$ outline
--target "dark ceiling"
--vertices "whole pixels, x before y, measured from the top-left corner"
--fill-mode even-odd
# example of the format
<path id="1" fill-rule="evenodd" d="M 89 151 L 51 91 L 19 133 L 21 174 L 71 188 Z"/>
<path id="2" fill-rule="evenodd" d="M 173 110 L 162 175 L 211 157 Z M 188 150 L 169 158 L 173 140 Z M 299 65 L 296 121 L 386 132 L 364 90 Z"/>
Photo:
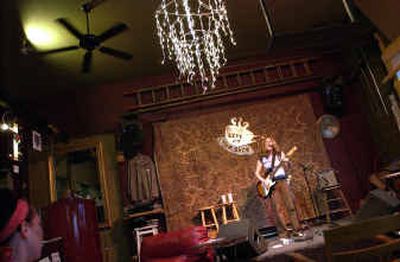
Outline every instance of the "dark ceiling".
<path id="1" fill-rule="evenodd" d="M 101 33 L 117 22 L 124 22 L 130 29 L 106 41 L 105 45 L 133 54 L 133 60 L 123 61 L 94 50 L 92 71 L 88 74 L 81 73 L 81 64 L 84 53 L 82 49 L 61 53 L 39 56 L 23 52 L 24 36 L 30 26 L 40 27 L 53 36 L 53 42 L 43 46 L 35 46 L 36 50 L 48 50 L 77 44 L 77 40 L 59 24 L 54 21 L 58 18 L 65 18 L 80 30 L 85 32 L 85 16 L 80 8 L 82 0 L 15 0 L 1 1 L 0 8 L 2 37 L 1 82 L 4 96 L 18 97 L 20 99 L 32 99 L 47 94 L 56 94 L 66 89 L 95 87 L 109 83 L 128 82 L 141 77 L 166 74 L 171 72 L 172 66 L 161 65 L 162 54 L 157 37 L 154 20 L 154 13 L 160 0 L 107 0 L 96 7 L 90 15 L 92 32 L 96 34 Z M 266 0 L 271 16 L 271 21 L 276 35 L 288 35 L 323 27 L 348 23 L 348 19 L 341 1 L 333 0 Z M 227 1 L 228 14 L 237 44 L 233 46 L 228 45 L 227 57 L 230 62 L 260 55 L 265 55 L 268 51 L 268 37 L 265 21 L 260 8 L 259 0 Z"/>

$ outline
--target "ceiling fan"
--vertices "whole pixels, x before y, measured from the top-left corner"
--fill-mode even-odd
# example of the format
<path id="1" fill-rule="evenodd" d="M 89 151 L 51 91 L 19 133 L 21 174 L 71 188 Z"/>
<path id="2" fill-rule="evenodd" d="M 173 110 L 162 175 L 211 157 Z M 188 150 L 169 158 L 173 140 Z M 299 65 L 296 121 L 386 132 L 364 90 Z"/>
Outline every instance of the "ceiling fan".
<path id="1" fill-rule="evenodd" d="M 105 0 L 93 0 L 82 5 L 82 9 L 86 16 L 86 33 L 84 34 L 82 33 L 65 18 L 58 18 L 56 21 L 59 23 L 75 37 L 79 40 L 79 45 L 68 46 L 47 51 L 41 52 L 39 53 L 44 55 L 74 50 L 81 48 L 86 50 L 83 58 L 82 67 L 82 72 L 86 73 L 90 72 L 92 63 L 92 54 L 94 50 L 98 50 L 102 53 L 121 59 L 125 60 L 129 60 L 133 57 L 129 53 L 112 48 L 108 47 L 102 45 L 105 41 L 127 30 L 128 26 L 123 23 L 118 23 L 109 28 L 109 29 L 98 35 L 93 34 L 90 30 L 89 13 L 98 5 Z"/>

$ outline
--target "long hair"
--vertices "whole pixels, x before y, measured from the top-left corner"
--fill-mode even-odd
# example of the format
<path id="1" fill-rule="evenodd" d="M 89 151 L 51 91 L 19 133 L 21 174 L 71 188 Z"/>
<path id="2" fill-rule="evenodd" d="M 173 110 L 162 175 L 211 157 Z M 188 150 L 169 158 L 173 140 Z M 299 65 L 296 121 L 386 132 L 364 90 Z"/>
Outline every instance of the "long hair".
<path id="1" fill-rule="evenodd" d="M 261 140 L 261 145 L 260 156 L 265 156 L 270 152 L 267 152 L 266 145 L 266 140 L 269 139 L 272 141 L 273 153 L 278 155 L 280 158 L 280 148 L 278 144 L 275 139 L 271 136 L 267 136 Z"/>

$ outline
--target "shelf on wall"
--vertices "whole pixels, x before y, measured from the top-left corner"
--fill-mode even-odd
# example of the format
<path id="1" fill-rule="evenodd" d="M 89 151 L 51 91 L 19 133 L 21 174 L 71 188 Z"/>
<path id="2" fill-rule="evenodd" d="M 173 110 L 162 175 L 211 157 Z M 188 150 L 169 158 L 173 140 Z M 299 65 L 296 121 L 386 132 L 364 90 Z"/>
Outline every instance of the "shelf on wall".
<path id="1" fill-rule="evenodd" d="M 160 214 L 164 214 L 164 209 L 160 208 L 158 208 L 148 211 L 141 212 L 129 214 L 127 214 L 124 216 L 124 220 L 126 221 L 131 219 L 140 217 L 149 215 Z"/>
<path id="2" fill-rule="evenodd" d="M 286 84 L 320 78 L 319 73 L 314 70 L 323 57 L 315 56 L 301 58 L 293 58 L 287 61 L 273 63 L 249 69 L 236 70 L 220 74 L 216 82 L 217 88 L 208 91 L 204 94 L 203 86 L 199 81 L 192 84 L 180 81 L 163 85 L 146 87 L 137 89 L 124 93 L 124 96 L 130 100 L 130 105 L 127 109 L 128 112 L 134 112 L 141 113 L 159 110 L 165 108 L 172 107 L 219 97 L 255 91 L 261 89 L 267 89 Z"/>

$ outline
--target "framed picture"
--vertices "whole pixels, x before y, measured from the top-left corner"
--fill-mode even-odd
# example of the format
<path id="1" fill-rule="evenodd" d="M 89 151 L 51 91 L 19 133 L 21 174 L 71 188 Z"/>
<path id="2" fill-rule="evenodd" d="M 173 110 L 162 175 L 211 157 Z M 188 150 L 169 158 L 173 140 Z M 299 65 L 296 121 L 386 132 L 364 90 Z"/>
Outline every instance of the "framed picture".
<path id="1" fill-rule="evenodd" d="M 36 131 L 32 131 L 32 144 L 33 150 L 35 150 L 41 152 L 42 150 L 42 141 L 41 134 Z"/>

